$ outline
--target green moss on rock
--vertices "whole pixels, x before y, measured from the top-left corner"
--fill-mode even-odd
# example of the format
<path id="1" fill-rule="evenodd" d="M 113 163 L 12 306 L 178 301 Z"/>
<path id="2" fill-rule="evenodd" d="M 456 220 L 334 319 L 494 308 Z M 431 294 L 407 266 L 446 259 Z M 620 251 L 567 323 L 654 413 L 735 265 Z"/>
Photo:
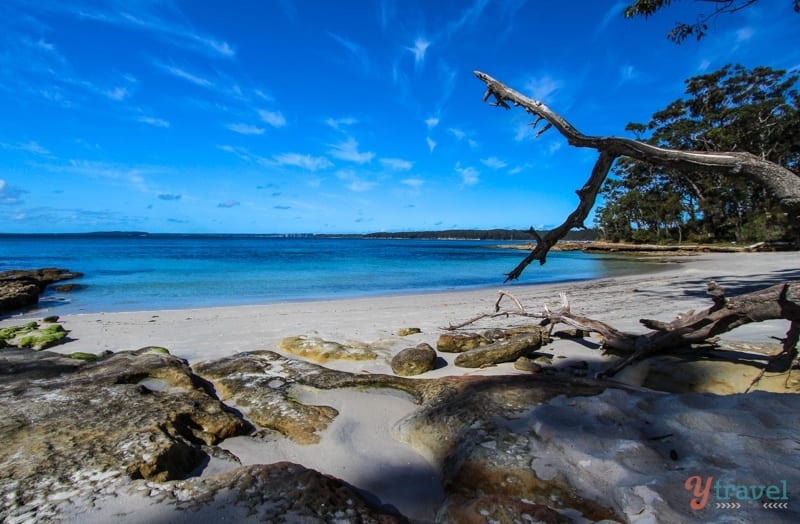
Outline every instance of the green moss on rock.
<path id="1" fill-rule="evenodd" d="M 100 355 L 95 354 L 86 352 L 74 352 L 70 354 L 69 353 L 68 358 L 87 361 L 93 361 L 99 359 Z"/>
<path id="2" fill-rule="evenodd" d="M 51 324 L 42 328 L 37 322 L 33 321 L 21 326 L 13 326 L 0 330 L 0 345 L 28 349 L 41 350 L 59 343 L 66 337 L 67 333 L 61 324 Z"/>

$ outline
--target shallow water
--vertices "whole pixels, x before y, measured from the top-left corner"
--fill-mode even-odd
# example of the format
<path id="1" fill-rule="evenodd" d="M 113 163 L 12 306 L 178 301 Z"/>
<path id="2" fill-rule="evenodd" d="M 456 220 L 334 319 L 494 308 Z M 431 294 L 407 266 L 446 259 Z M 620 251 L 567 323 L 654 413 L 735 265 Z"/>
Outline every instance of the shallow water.
<path id="1" fill-rule="evenodd" d="M 169 309 L 269 303 L 479 288 L 501 285 L 505 276 L 526 255 L 525 251 L 496 248 L 500 241 L 402 240 L 339 238 L 282 238 L 251 236 L 193 236 L 92 237 L 0 237 L 0 270 L 60 267 L 84 273 L 86 277 L 74 282 L 82 285 L 82 289 L 69 293 L 48 293 L 42 297 L 41 306 L 54 309 L 59 313 Z M 578 252 L 553 252 L 545 266 L 532 265 L 515 285 L 599 278 L 642 271 L 643 266 L 658 266 L 604 255 L 591 255 Z"/>

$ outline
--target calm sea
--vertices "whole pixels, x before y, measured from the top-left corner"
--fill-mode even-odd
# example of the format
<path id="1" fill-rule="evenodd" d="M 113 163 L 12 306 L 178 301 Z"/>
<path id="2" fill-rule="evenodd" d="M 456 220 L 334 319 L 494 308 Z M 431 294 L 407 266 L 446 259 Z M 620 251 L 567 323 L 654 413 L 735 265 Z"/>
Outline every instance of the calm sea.
<path id="1" fill-rule="evenodd" d="M 68 293 L 49 292 L 41 298 L 40 306 L 62 314 L 66 313 L 186 308 L 269 303 L 495 287 L 502 285 L 504 277 L 524 256 L 526 252 L 497 248 L 499 241 L 357 239 L 353 238 L 282 238 L 251 236 L 151 236 L 124 238 L 96 237 L 0 237 L 0 270 L 60 267 L 84 273 L 84 278 L 73 282 L 82 284 L 82 289 Z M 545 266 L 531 265 L 516 285 L 597 278 L 642 271 L 642 263 L 600 255 L 569 252 L 551 254 Z"/>

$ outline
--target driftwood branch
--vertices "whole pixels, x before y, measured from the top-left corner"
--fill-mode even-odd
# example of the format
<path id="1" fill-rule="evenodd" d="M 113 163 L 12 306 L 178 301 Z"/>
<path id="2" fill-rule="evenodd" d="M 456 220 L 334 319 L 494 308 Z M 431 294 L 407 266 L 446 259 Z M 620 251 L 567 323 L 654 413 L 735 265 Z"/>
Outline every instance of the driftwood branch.
<path id="1" fill-rule="evenodd" d="M 709 152 L 683 151 L 659 147 L 628 138 L 592 136 L 581 133 L 569 122 L 540 101 L 529 98 L 484 73 L 475 70 L 474 74 L 487 85 L 484 101 L 494 96 L 494 105 L 510 109 L 511 105 L 521 107 L 536 118 L 535 124 L 543 120 L 548 124 L 539 134 L 553 127 L 573 146 L 598 150 L 600 154 L 590 177 L 581 189 L 577 191 L 580 202 L 564 223 L 544 236 L 531 253 L 513 270 L 507 275 L 507 281 L 517 279 L 528 265 L 536 259 L 543 265 L 549 250 L 573 228 L 584 228 L 584 222 L 615 159 L 624 156 L 655 165 L 673 168 L 688 173 L 701 169 L 729 176 L 750 179 L 761 183 L 774 198 L 780 207 L 795 221 L 800 217 L 800 178 L 788 169 L 747 152 Z"/>
<path id="2" fill-rule="evenodd" d="M 726 299 L 723 289 L 712 280 L 708 285 L 708 292 L 713 302 L 712 306 L 699 312 L 691 311 L 678 315 L 676 319 L 670 322 L 642 319 L 641 323 L 652 330 L 643 334 L 634 334 L 621 331 L 604 322 L 575 314 L 571 311 L 568 299 L 563 292 L 561 307 L 555 312 L 545 307 L 541 313 L 528 313 L 515 298 L 519 309 L 515 311 L 499 312 L 497 308 L 505 293 L 499 299 L 494 313 L 481 315 L 449 329 L 459 329 L 482 319 L 514 315 L 548 320 L 552 326 L 562 323 L 575 328 L 600 334 L 603 339 L 602 348 L 615 350 L 626 355 L 604 372 L 602 376 L 612 376 L 631 363 L 662 352 L 708 341 L 716 336 L 748 323 L 777 319 L 790 320 L 791 327 L 784 342 L 784 349 L 780 356 L 791 366 L 798 366 L 798 351 L 797 344 L 800 337 L 800 282 L 792 282 L 774 285 L 762 290 Z"/>

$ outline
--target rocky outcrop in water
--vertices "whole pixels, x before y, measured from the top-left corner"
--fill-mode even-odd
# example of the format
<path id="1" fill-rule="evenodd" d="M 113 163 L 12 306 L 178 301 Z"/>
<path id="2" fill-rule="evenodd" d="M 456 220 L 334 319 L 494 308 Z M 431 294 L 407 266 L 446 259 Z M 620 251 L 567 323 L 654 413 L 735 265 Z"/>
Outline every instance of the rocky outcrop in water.
<path id="1" fill-rule="evenodd" d="M 12 270 L 0 272 L 0 314 L 5 314 L 20 309 L 34 306 L 38 303 L 39 297 L 49 285 L 56 282 L 78 278 L 84 275 L 80 273 L 58 268 L 44 268 L 35 270 Z"/>

